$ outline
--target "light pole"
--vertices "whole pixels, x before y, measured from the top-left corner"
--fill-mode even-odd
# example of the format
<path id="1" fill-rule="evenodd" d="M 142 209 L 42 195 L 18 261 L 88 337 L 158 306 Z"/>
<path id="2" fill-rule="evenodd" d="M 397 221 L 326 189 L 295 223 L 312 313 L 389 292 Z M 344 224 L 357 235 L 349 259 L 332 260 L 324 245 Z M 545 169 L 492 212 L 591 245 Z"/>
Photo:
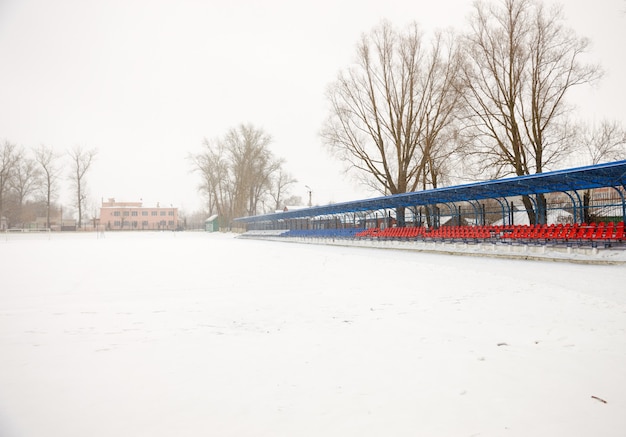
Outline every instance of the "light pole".
<path id="1" fill-rule="evenodd" d="M 312 189 L 307 185 L 305 185 L 305 189 L 306 187 L 308 191 L 309 200 L 308 201 L 308 206 L 311 207 L 312 207 Z"/>

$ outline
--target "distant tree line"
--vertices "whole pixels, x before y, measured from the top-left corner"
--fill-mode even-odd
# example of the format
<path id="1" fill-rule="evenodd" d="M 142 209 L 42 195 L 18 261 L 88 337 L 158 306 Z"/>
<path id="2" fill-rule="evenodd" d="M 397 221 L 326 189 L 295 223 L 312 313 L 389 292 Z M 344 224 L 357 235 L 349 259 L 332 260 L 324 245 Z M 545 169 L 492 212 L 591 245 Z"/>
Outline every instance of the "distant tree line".
<path id="1" fill-rule="evenodd" d="M 460 34 L 438 32 L 428 40 L 415 23 L 401 30 L 385 21 L 363 36 L 357 45 L 355 62 L 341 73 L 330 86 L 327 94 L 331 109 L 322 131 L 322 139 L 329 149 L 369 186 L 383 194 L 395 194 L 440 186 L 455 181 L 482 180 L 512 175 L 522 176 L 570 166 L 626 158 L 626 132 L 616 121 L 605 120 L 594 126 L 575 122 L 573 108 L 566 98 L 574 87 L 597 82 L 603 76 L 600 67 L 583 61 L 589 42 L 565 26 L 560 7 L 546 8 L 542 2 L 531 0 L 502 0 L 495 2 L 475 2 L 468 31 Z M 523 201 L 531 222 L 535 221 L 535 209 L 545 212 L 543 195 L 533 199 L 524 196 Z M 398 223 L 402 226 L 404 214 L 401 208 L 397 212 Z"/>
<path id="2" fill-rule="evenodd" d="M 56 202 L 61 182 L 67 180 L 72 191 L 74 200 L 73 205 L 77 211 L 77 226 L 82 228 L 86 204 L 86 176 L 97 153 L 95 149 L 88 150 L 82 147 L 75 147 L 67 152 L 64 162 L 62 155 L 55 153 L 51 147 L 42 145 L 34 149 L 27 149 L 5 140 L 0 146 L 0 221 L 3 227 L 22 227 L 40 217 L 45 217 L 45 227 L 51 228 L 51 213 L 59 208 Z"/>

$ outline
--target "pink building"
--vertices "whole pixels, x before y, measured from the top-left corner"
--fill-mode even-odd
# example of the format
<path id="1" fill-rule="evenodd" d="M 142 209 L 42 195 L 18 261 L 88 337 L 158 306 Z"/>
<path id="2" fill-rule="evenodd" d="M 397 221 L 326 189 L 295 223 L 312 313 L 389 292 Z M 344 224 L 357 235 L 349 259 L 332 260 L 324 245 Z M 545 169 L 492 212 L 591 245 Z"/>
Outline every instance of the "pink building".
<path id="1" fill-rule="evenodd" d="M 175 230 L 178 226 L 178 209 L 173 207 L 160 207 L 157 203 L 157 207 L 143 207 L 142 202 L 116 202 L 115 199 L 110 198 L 107 202 L 103 201 L 100 211 L 100 226 L 107 230 Z"/>

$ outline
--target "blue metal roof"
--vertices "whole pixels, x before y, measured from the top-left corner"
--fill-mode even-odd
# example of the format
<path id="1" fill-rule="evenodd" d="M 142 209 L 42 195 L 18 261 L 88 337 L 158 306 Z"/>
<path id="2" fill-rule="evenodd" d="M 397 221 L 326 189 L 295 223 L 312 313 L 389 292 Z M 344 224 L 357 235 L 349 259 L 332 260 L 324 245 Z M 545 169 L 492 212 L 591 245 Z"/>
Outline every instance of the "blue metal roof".
<path id="1" fill-rule="evenodd" d="M 524 195 L 531 195 L 609 187 L 626 187 L 626 160 L 608 163 L 531 175 L 493 180 L 482 182 L 367 199 L 301 209 L 293 211 L 238 218 L 234 220 L 241 223 L 270 221 L 323 216 L 345 213 L 363 212 L 406 207 L 419 206 L 498 198 L 507 198 Z"/>

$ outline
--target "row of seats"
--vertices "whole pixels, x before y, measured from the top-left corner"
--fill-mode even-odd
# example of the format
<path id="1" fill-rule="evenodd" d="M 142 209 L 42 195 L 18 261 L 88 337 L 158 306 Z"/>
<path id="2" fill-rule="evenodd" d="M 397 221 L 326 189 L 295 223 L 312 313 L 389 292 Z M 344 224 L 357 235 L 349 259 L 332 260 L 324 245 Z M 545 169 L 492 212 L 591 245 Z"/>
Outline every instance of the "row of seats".
<path id="1" fill-rule="evenodd" d="M 296 230 L 282 231 L 280 236 L 287 237 L 350 239 L 356 238 L 375 239 L 410 240 L 420 239 L 425 240 L 444 240 L 471 242 L 486 241 L 518 242 L 560 243 L 589 241 L 593 244 L 600 242 L 608 243 L 615 242 L 626 242 L 625 227 L 624 222 L 612 223 L 602 223 L 563 224 L 541 225 L 496 225 L 474 226 L 443 226 L 437 229 L 431 229 L 424 227 L 394 227 L 382 229 L 378 228 L 357 228 Z"/>
<path id="2" fill-rule="evenodd" d="M 384 229 L 374 228 L 367 229 L 355 234 L 356 238 L 410 239 L 418 238 L 425 239 L 477 240 L 498 239 L 507 241 L 520 240 L 567 241 L 626 241 L 624 222 L 612 223 L 598 223 L 566 224 L 536 225 L 497 225 L 475 226 L 444 226 L 437 229 L 429 229 L 422 227 L 388 228 Z"/>
<path id="3" fill-rule="evenodd" d="M 615 223 L 611 222 L 607 223 L 602 222 L 596 223 L 545 225 L 527 226 L 515 227 L 502 233 L 500 238 L 513 240 L 518 239 L 561 240 L 569 241 L 572 240 L 592 240 L 615 241 L 622 241 L 626 239 L 624 232 L 624 222 Z"/>
<path id="4" fill-rule="evenodd" d="M 341 228 L 337 229 L 310 229 L 290 230 L 280 235 L 284 237 L 319 238 L 354 238 L 356 234 L 363 230 L 363 228 Z"/>
<path id="5" fill-rule="evenodd" d="M 422 227 L 392 227 L 383 229 L 375 228 L 370 228 L 357 233 L 354 237 L 361 238 L 386 238 L 405 239 L 418 237 L 422 235 L 426 232 L 426 228 Z"/>

